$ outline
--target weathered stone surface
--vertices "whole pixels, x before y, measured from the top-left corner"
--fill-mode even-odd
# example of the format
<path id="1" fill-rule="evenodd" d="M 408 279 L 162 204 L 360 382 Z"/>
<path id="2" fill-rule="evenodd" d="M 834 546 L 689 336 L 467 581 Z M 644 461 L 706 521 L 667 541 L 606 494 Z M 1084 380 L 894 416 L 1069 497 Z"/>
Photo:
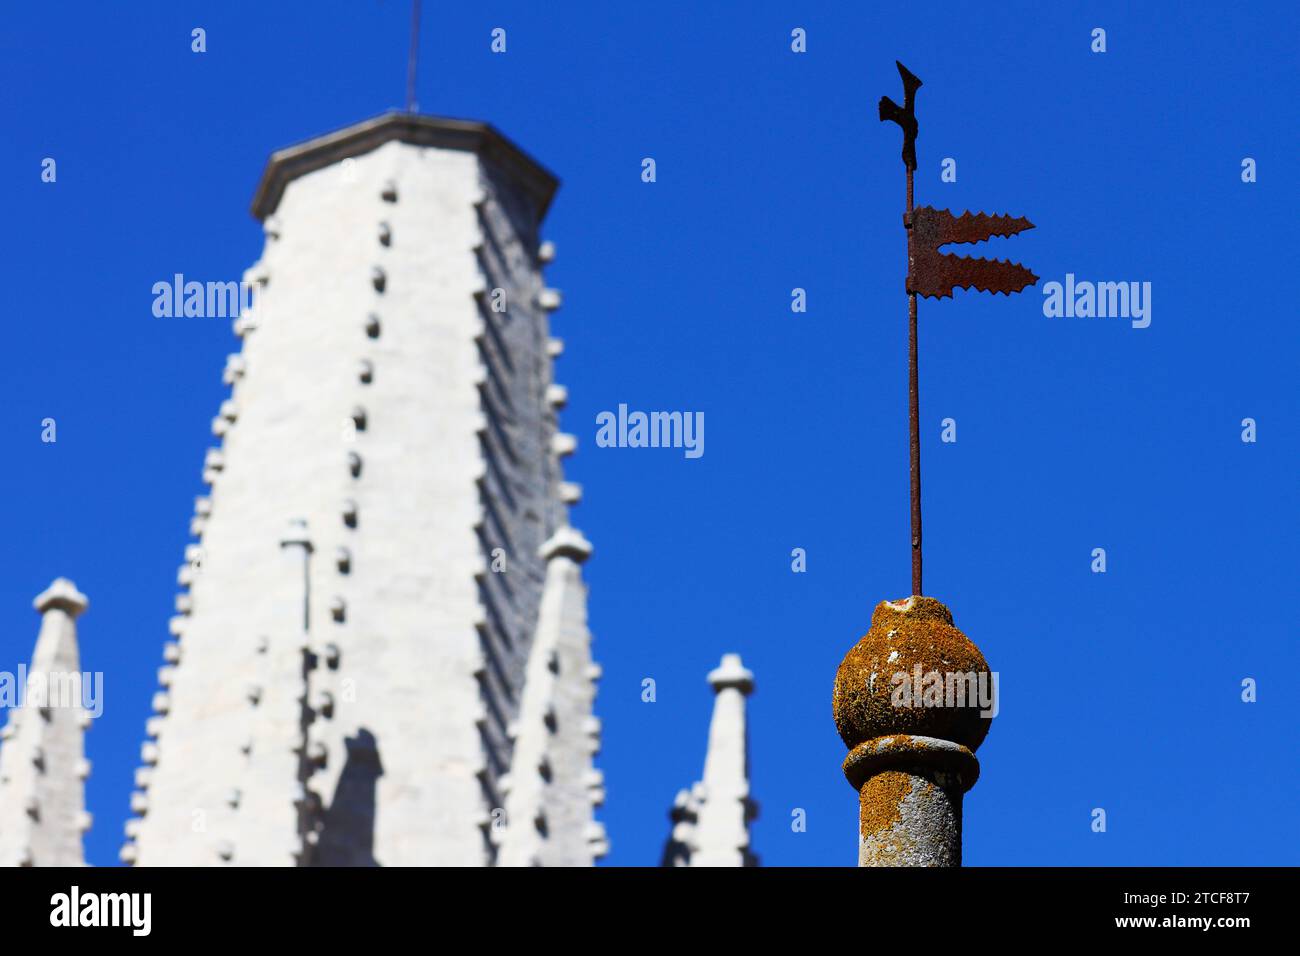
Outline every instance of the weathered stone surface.
<path id="1" fill-rule="evenodd" d="M 989 668 L 979 649 L 955 626 L 949 609 L 935 598 L 917 596 L 895 602 L 881 602 L 875 609 L 869 630 L 843 658 L 834 684 L 833 709 L 837 729 L 849 749 L 864 741 L 892 734 L 928 736 L 955 741 L 975 750 L 988 732 L 992 719 L 981 715 L 979 706 L 921 706 L 919 701 L 912 706 L 894 706 L 895 674 L 909 675 L 937 673 L 944 677 L 957 674 L 989 675 Z"/>
<path id="2" fill-rule="evenodd" d="M 84 866 L 83 837 L 91 822 L 84 803 L 84 783 L 91 767 L 84 757 L 83 735 L 90 714 L 81 705 L 103 688 L 84 688 L 75 621 L 90 603 L 67 578 L 58 578 L 33 603 L 42 616 L 40 629 L 24 689 L 24 706 L 9 711 L 9 721 L 0 737 L 0 866 Z"/>
<path id="3" fill-rule="evenodd" d="M 961 862 L 962 796 L 978 779 L 979 765 L 974 753 L 987 735 L 992 718 L 981 707 L 979 688 L 992 689 L 990 669 L 977 647 L 955 626 L 949 608 L 933 598 L 914 596 L 903 601 L 883 602 L 876 607 L 868 633 L 847 653 L 835 678 L 832 709 L 839 734 L 851 751 L 842 766 L 849 783 L 860 793 L 859 865 L 863 866 L 958 866 Z"/>
<path id="4" fill-rule="evenodd" d="M 710 726 L 703 778 L 689 789 L 680 791 L 670 812 L 673 827 L 664 851 L 663 866 L 718 867 L 758 866 L 758 859 L 750 849 L 749 823 L 758 816 L 758 805 L 750 797 L 747 730 L 745 709 L 746 699 L 754 688 L 754 676 L 743 664 L 739 654 L 730 653 L 723 656 L 719 667 L 710 672 L 708 679 L 715 692 L 714 710 Z"/>
<path id="5" fill-rule="evenodd" d="M 926 772 L 884 771 L 868 779 L 860 793 L 861 808 L 859 866 L 959 866 L 961 862 L 961 823 L 962 789 L 941 786 Z"/>
<path id="6" fill-rule="evenodd" d="M 593 669 L 586 617 L 586 587 L 581 578 L 581 566 L 593 552 L 590 543 L 575 529 L 563 526 L 542 546 L 542 557 L 547 561 L 546 580 L 519 713 L 509 791 L 499 835 L 498 866 L 588 866 L 609 850 L 603 828 L 593 829 L 593 808 L 604 801 L 603 778 L 593 765 L 593 755 L 599 744 L 586 720 L 592 712 L 598 668 Z"/>

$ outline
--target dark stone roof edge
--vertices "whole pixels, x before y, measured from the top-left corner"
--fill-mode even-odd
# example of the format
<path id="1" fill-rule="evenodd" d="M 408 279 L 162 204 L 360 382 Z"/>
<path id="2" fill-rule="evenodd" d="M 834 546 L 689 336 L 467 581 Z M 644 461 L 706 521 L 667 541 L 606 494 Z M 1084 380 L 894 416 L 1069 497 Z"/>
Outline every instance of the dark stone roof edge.
<path id="1" fill-rule="evenodd" d="M 347 158 L 366 154 L 391 139 L 413 144 L 465 150 L 482 155 L 515 177 L 537 204 L 539 222 L 543 218 L 559 185 L 558 178 L 488 123 L 392 111 L 277 151 L 272 154 L 262 175 L 251 206 L 252 215 L 260 221 L 275 212 L 288 182 Z"/>

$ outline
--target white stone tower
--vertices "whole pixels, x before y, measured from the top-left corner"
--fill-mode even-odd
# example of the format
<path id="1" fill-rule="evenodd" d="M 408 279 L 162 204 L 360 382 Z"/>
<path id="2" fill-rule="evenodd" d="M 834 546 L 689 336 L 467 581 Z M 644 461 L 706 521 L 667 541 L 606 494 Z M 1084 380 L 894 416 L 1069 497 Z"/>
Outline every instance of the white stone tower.
<path id="1" fill-rule="evenodd" d="M 750 850 L 749 824 L 758 816 L 758 805 L 750 798 L 746 699 L 754 688 L 753 674 L 743 664 L 739 654 L 730 653 L 723 656 L 719 667 L 710 672 L 708 680 L 716 695 L 702 780 L 679 792 L 670 813 L 673 826 L 662 860 L 664 866 L 721 867 L 758 866 L 758 858 Z"/>
<path id="2" fill-rule="evenodd" d="M 0 866 L 84 866 L 83 837 L 91 822 L 84 805 L 84 783 L 91 767 L 84 757 L 83 734 L 89 723 L 75 622 L 89 602 L 68 579 L 58 578 L 33 603 L 43 619 L 23 690 L 23 706 L 10 710 L 9 721 L 0 733 Z"/>
<path id="3" fill-rule="evenodd" d="M 234 389 L 212 425 L 219 442 L 203 463 L 210 494 L 197 500 L 172 630 L 139 771 L 122 859 L 141 865 L 486 865 L 497 863 L 590 863 L 606 846 L 593 812 L 602 790 L 591 760 L 599 745 L 581 566 L 591 548 L 567 521 L 580 489 L 563 480 L 560 460 L 577 445 L 556 423 L 567 392 L 551 376 L 562 343 L 549 336 L 549 314 L 560 302 L 540 272 L 553 253 L 537 232 L 558 183 L 547 171 L 486 124 L 392 112 L 272 155 L 252 206 L 267 235 L 263 256 L 245 277 L 257 287 L 257 307 L 235 322 L 243 350 L 228 359 L 224 378 Z"/>

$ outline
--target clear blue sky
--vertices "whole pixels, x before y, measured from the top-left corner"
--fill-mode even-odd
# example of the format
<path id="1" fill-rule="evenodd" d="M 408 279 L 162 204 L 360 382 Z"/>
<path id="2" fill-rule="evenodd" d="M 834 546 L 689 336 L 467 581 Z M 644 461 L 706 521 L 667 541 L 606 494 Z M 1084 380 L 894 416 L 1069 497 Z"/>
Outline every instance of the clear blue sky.
<path id="1" fill-rule="evenodd" d="M 1299 864 L 1296 584 L 1297 11 L 1294 3 L 1069 5 L 783 4 L 551 4 L 425 4 L 419 98 L 423 111 L 491 121 L 564 180 L 544 230 L 560 252 L 548 276 L 567 296 L 553 326 L 568 344 L 558 375 L 572 395 L 563 422 L 582 442 L 568 472 L 587 492 L 573 519 L 597 546 L 588 570 L 601 691 L 612 865 L 657 862 L 673 793 L 700 775 L 712 696 L 703 678 L 724 651 L 740 651 L 759 681 L 751 706 L 756 849 L 767 864 L 851 865 L 855 858 L 856 807 L 829 710 L 833 673 L 879 601 L 908 594 L 903 176 L 899 131 L 876 120 L 877 97 L 901 97 L 895 57 L 920 75 L 917 203 L 1029 215 L 1038 228 L 992 247 L 1043 278 L 1152 282 L 1152 323 L 1043 316 L 1041 286 L 1011 299 L 968 293 L 920 304 L 928 593 L 944 600 L 1002 677 L 1002 710 L 980 752 L 984 775 L 965 803 L 968 864 Z M 0 385 L 0 669 L 28 660 L 38 622 L 29 602 L 56 574 L 72 577 L 93 602 L 82 622 L 84 666 L 106 672 L 106 711 L 89 736 L 90 860 L 114 863 L 191 515 L 226 353 L 237 348 L 228 321 L 154 319 L 150 286 L 178 271 L 198 280 L 236 280 L 262 249 L 248 205 L 269 151 L 402 105 L 408 3 L 135 2 L 8 4 L 0 15 L 0 153 L 8 360 Z M 706 454 L 595 447 L 595 414 L 618 406 L 705 412 Z M 958 443 L 939 443 L 941 418 L 957 419 Z M 489 53 L 489 31 L 507 29 L 508 53 Z M 58 444 L 40 443 L 42 418 L 58 420 Z M 791 28 L 807 29 L 808 53 L 790 52 Z M 807 289 L 808 313 L 791 314 L 792 288 Z M 941 158 L 957 159 L 958 182 L 940 182 Z M 808 573 L 790 572 L 793 547 L 808 550 Z M 1092 28 L 1107 29 L 1107 53 L 1089 52 Z M 1108 833 L 1090 832 L 1092 808 L 1107 809 Z M 57 159 L 57 183 L 40 182 L 42 158 Z M 1258 420 L 1258 442 L 1240 441 L 1242 418 Z M 1258 183 L 1241 182 L 1242 158 L 1258 161 Z M 207 53 L 190 52 L 194 26 L 207 29 Z M 1095 547 L 1107 549 L 1108 573 L 1089 571 Z M 1239 701 L 1245 677 L 1258 681 L 1258 703 Z M 640 182 L 645 156 L 657 159 L 658 182 Z M 642 678 L 657 680 L 658 702 L 641 702 Z M 792 809 L 807 810 L 807 833 L 791 832 Z"/>

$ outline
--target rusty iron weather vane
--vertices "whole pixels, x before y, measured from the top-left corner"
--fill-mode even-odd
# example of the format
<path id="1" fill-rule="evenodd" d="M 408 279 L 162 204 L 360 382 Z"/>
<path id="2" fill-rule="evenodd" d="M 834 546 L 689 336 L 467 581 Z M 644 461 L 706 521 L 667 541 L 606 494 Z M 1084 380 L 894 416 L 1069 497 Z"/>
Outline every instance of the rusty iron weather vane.
<path id="1" fill-rule="evenodd" d="M 939 253 L 940 246 L 952 243 L 975 243 L 994 237 L 1007 237 L 1034 227 L 1027 219 L 967 212 L 960 216 L 928 206 L 913 208 L 913 182 L 916 165 L 915 142 L 919 128 L 915 113 L 915 97 L 923 82 L 896 60 L 904 88 L 904 103 L 901 107 L 886 96 L 879 101 L 879 120 L 897 122 L 903 133 L 902 159 L 906 168 L 906 209 L 903 218 L 908 240 L 908 269 L 906 285 L 909 301 L 909 391 L 912 594 L 922 595 L 922 530 L 921 516 L 917 315 L 917 295 L 937 298 L 952 297 L 954 288 L 973 288 L 979 291 L 1015 293 L 1035 284 L 1038 277 L 1021 264 Z"/>

